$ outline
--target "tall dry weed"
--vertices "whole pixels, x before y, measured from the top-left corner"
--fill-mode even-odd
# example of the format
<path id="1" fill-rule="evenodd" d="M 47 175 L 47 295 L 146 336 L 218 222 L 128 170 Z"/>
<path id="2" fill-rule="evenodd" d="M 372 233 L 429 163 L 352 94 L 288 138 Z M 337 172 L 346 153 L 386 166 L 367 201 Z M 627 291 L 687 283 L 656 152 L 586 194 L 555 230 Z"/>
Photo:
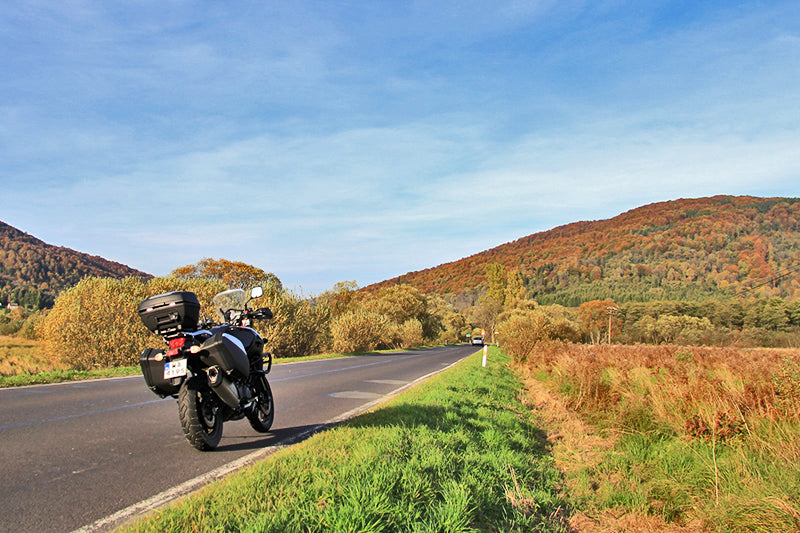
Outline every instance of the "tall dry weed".
<path id="1" fill-rule="evenodd" d="M 577 454 L 569 460 L 586 466 L 578 475 L 564 467 L 568 486 L 589 503 L 585 510 L 574 515 L 573 527 L 580 532 L 608 531 L 665 530 L 646 521 L 652 520 L 678 531 L 800 531 L 800 441 L 800 350 L 628 345 L 621 346 L 541 343 L 520 367 L 526 376 L 534 377 L 599 434 L 616 436 L 618 444 L 593 468 Z M 559 441 L 554 447 L 554 454 L 563 444 Z"/>
<path id="2" fill-rule="evenodd" d="M 603 414 L 616 420 L 643 409 L 660 425 L 679 433 L 684 432 L 700 436 L 717 431 L 723 437 L 730 433 L 747 432 L 756 419 L 800 421 L 800 350 L 633 345 L 593 345 L 541 342 L 524 363 L 529 369 L 549 374 L 553 388 L 564 395 L 572 409 L 596 415 Z"/>

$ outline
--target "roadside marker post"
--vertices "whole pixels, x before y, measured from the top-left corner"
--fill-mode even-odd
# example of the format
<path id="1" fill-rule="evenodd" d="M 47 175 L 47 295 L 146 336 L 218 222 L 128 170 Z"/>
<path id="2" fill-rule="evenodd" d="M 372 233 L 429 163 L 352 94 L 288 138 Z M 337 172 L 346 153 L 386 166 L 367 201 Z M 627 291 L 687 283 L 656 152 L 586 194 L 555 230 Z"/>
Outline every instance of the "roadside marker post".
<path id="1" fill-rule="evenodd" d="M 487 365 L 488 345 L 484 345 L 483 349 L 483 353 L 482 366 L 485 368 Z"/>

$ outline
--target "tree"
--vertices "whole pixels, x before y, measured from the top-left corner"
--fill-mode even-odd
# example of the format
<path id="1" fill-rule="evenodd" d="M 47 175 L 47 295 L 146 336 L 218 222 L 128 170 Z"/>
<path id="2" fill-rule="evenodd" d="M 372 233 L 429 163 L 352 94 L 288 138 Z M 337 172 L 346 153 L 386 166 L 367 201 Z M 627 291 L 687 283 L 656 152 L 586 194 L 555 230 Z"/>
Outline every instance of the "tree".
<path id="1" fill-rule="evenodd" d="M 430 327 L 436 331 L 439 338 L 442 342 L 449 343 L 453 343 L 463 341 L 472 329 L 469 325 L 465 316 L 457 311 L 454 305 L 452 305 L 440 296 L 428 296 L 428 310 L 431 321 Z"/>
<path id="2" fill-rule="evenodd" d="M 42 335 L 50 353 L 56 354 L 73 368 L 83 370 L 137 364 L 139 355 L 145 347 L 158 347 L 163 345 L 163 340 L 148 331 L 140 320 L 137 310 L 140 303 L 147 297 L 176 290 L 188 290 L 196 293 L 202 306 L 209 309 L 211 296 L 226 287 L 219 281 L 202 279 L 182 280 L 175 278 L 154 278 L 146 282 L 140 278 L 131 277 L 122 279 L 87 277 L 74 287 L 61 293 L 42 324 Z"/>
<path id="3" fill-rule="evenodd" d="M 581 326 L 584 332 L 590 339 L 593 344 L 600 343 L 604 335 L 608 333 L 609 313 L 608 308 L 617 307 L 617 303 L 610 299 L 604 300 L 595 300 L 583 303 L 579 306 L 578 314 Z M 616 313 L 612 314 L 612 328 L 619 330 L 620 323 Z"/>
<path id="4" fill-rule="evenodd" d="M 477 306 L 473 307 L 470 311 L 469 319 L 472 324 L 484 330 L 492 337 L 499 317 L 503 310 L 502 304 L 493 298 L 489 297 L 483 297 Z"/>
<path id="5" fill-rule="evenodd" d="M 376 312 L 385 316 L 392 322 L 399 325 L 412 318 L 422 321 L 427 316 L 427 300 L 424 294 L 418 289 L 409 285 L 402 284 L 383 288 L 378 291 L 368 305 L 369 310 Z"/>
<path id="6" fill-rule="evenodd" d="M 177 268 L 170 274 L 174 277 L 188 279 L 195 278 L 220 280 L 230 288 L 241 288 L 247 290 L 257 286 L 262 286 L 265 293 L 272 292 L 281 292 L 283 288 L 278 277 L 259 268 L 242 262 L 223 259 L 204 258 L 195 264 Z"/>
<path id="7" fill-rule="evenodd" d="M 507 272 L 505 266 L 498 263 L 491 263 L 486 265 L 485 269 L 486 277 L 488 284 L 488 291 L 486 296 L 493 299 L 502 306 L 505 302 L 505 293 L 507 281 Z"/>
<path id="8" fill-rule="evenodd" d="M 525 287 L 525 283 L 522 274 L 518 271 L 508 274 L 506 285 L 504 292 L 504 304 L 506 308 L 516 308 L 522 306 L 527 300 L 527 291 Z"/>
<path id="9" fill-rule="evenodd" d="M 503 347 L 517 362 L 524 361 L 533 353 L 534 349 L 539 342 L 553 338 L 553 327 L 550 317 L 541 310 L 526 310 L 512 313 L 508 318 L 499 324 Z"/>
<path id="10" fill-rule="evenodd" d="M 344 281 L 336 283 L 332 289 L 321 294 L 315 299 L 319 304 L 327 306 L 330 310 L 331 316 L 335 318 L 354 308 L 355 304 L 359 299 L 358 284 L 354 281 Z"/>
<path id="11" fill-rule="evenodd" d="M 789 311 L 783 299 L 779 297 L 773 297 L 767 301 L 761 310 L 759 318 L 760 326 L 767 329 L 778 331 L 786 330 L 790 323 Z"/>

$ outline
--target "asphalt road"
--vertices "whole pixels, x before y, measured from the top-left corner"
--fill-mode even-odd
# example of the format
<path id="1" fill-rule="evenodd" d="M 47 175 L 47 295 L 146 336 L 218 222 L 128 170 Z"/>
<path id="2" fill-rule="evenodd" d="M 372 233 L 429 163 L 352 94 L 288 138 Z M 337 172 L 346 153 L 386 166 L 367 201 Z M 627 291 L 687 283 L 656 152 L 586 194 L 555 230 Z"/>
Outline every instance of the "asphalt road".
<path id="1" fill-rule="evenodd" d="M 172 500 L 269 453 L 280 446 L 292 443 L 382 400 L 386 396 L 477 351 L 475 347 L 465 345 L 397 353 L 275 365 L 269 377 L 277 407 L 272 433 L 257 434 L 246 420 L 225 423 L 221 445 L 213 452 L 198 452 L 185 441 L 178 419 L 175 399 L 160 399 L 147 389 L 141 376 L 0 390 L 0 531 L 37 532 L 104 531 L 148 509 Z"/>

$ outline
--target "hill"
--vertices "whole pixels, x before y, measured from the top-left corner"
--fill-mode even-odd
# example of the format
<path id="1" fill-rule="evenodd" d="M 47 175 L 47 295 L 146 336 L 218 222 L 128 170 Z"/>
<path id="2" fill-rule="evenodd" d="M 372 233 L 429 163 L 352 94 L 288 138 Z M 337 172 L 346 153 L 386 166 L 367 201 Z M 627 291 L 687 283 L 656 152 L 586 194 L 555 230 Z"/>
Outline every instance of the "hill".
<path id="1" fill-rule="evenodd" d="M 472 301 L 487 288 L 486 266 L 495 263 L 504 266 L 507 272 L 520 274 L 530 297 L 542 303 L 557 303 L 572 306 L 594 299 L 612 298 L 619 302 L 664 299 L 701 299 L 746 294 L 799 299 L 800 293 L 800 199 L 716 196 L 711 198 L 685 199 L 656 203 L 631 210 L 607 220 L 577 222 L 534 234 L 457 261 L 420 271 L 412 272 L 367 288 L 406 283 L 430 294 L 448 295 L 451 300 Z"/>
<path id="2" fill-rule="evenodd" d="M 40 308 L 49 306 L 60 291 L 76 284 L 84 277 L 91 276 L 121 278 L 131 276 L 151 277 L 150 275 L 119 263 L 66 248 L 51 245 L 0 221 L 0 304 L 4 305 L 10 301 L 31 308 Z"/>

